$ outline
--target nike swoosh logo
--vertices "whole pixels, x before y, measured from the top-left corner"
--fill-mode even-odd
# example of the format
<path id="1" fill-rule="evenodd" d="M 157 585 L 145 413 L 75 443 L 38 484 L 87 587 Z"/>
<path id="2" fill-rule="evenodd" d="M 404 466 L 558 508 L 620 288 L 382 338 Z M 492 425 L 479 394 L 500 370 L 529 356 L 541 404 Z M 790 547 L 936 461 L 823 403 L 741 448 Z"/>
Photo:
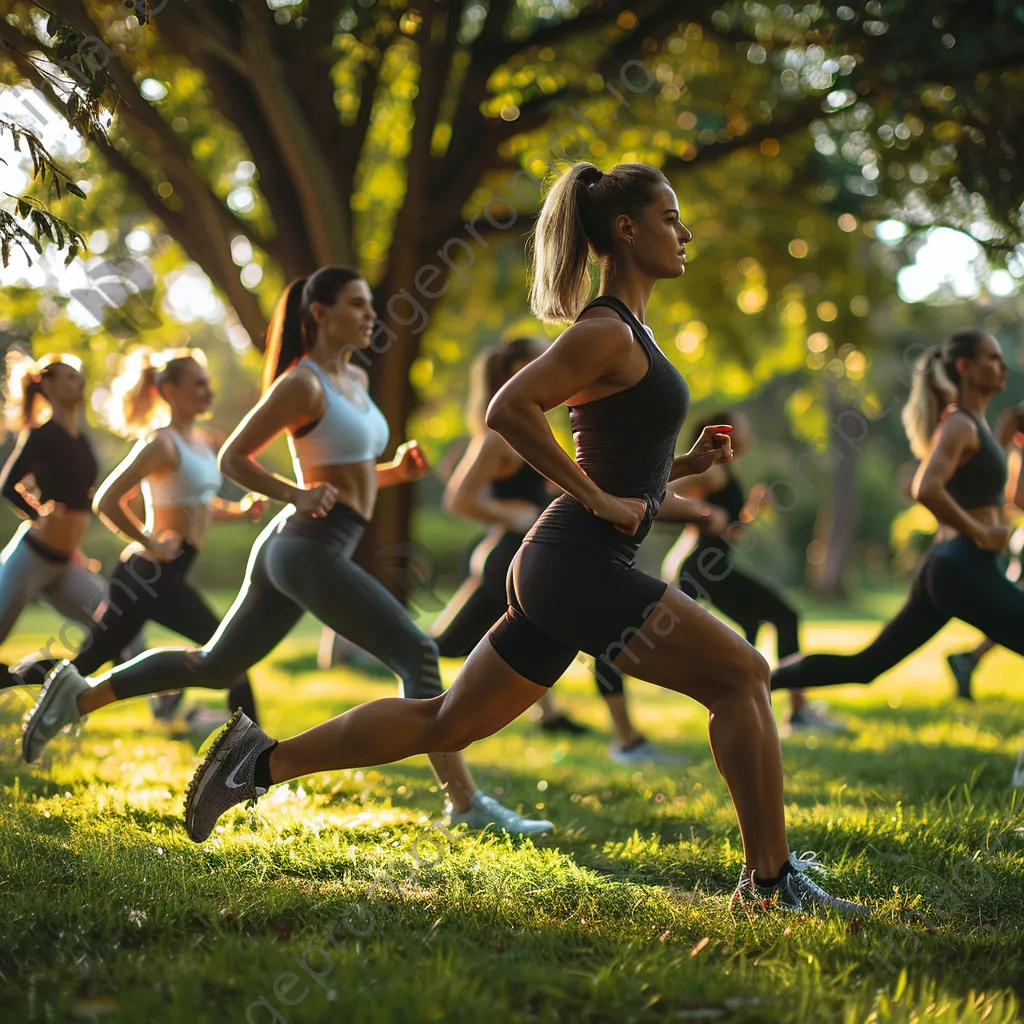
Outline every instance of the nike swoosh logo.
<path id="1" fill-rule="evenodd" d="M 41 725 L 49 726 L 55 723 L 59 717 L 59 708 L 55 706 L 51 706 L 41 718 Z"/>
<path id="2" fill-rule="evenodd" d="M 237 764 L 225 781 L 226 788 L 234 789 L 239 788 L 246 783 L 235 781 L 237 775 L 240 770 L 252 756 L 256 753 L 255 747 Z"/>

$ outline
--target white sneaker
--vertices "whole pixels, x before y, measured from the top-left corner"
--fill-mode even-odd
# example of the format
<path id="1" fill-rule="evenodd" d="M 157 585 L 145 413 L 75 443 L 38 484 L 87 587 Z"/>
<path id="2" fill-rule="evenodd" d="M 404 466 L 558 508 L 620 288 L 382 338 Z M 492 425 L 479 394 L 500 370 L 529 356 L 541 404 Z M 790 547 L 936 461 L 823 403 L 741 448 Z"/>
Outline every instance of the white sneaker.
<path id="1" fill-rule="evenodd" d="M 660 750 L 647 739 L 643 740 L 625 748 L 613 744 L 609 749 L 609 758 L 618 763 L 633 765 L 641 765 L 649 763 L 664 765 L 680 765 L 686 763 L 687 759 L 666 753 Z"/>
<path id="2" fill-rule="evenodd" d="M 449 806 L 448 825 L 466 824 L 470 829 L 485 829 L 493 825 L 500 831 L 515 835 L 534 835 L 553 831 L 554 826 L 550 821 L 528 819 L 505 807 L 501 803 L 477 790 L 470 798 L 470 808 L 463 812 L 457 812 Z"/>
<path id="3" fill-rule="evenodd" d="M 91 687 L 66 658 L 53 667 L 47 675 L 40 695 L 25 719 L 22 741 L 22 750 L 24 761 L 31 763 L 39 759 L 48 742 L 67 726 L 82 719 L 77 704 L 78 695 Z"/>
<path id="4" fill-rule="evenodd" d="M 845 722 L 829 715 L 824 704 L 807 705 L 800 712 L 792 712 L 788 721 L 788 730 L 789 734 L 817 731 L 840 733 L 848 731 Z"/>

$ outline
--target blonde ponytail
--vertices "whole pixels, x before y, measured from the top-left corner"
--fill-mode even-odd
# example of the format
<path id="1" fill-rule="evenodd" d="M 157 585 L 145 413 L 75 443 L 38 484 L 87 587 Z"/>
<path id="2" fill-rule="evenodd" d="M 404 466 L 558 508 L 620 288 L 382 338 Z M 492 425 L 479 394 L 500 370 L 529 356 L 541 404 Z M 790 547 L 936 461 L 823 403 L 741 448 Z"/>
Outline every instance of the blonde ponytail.
<path id="1" fill-rule="evenodd" d="M 668 184 L 663 172 L 649 165 L 638 163 L 618 165 L 605 174 L 593 164 L 583 162 L 574 165 L 554 183 L 546 197 L 528 248 L 532 269 L 530 307 L 539 319 L 550 322 L 573 322 L 588 300 L 591 289 L 589 269 L 592 257 L 608 258 L 615 244 L 614 225 L 616 217 L 623 214 L 636 221 L 655 198 L 656 188 Z"/>
<path id="2" fill-rule="evenodd" d="M 941 347 L 932 347 L 917 360 L 914 369 L 914 378 L 909 398 L 902 411 L 902 421 L 913 454 L 920 459 L 926 456 L 943 410 L 959 398 L 960 373 L 956 365 L 959 359 L 975 359 L 982 340 L 987 336 L 983 331 L 971 329 L 955 333 L 944 341 Z"/>
<path id="3" fill-rule="evenodd" d="M 162 390 L 165 383 L 177 383 L 186 365 L 191 362 L 206 366 L 205 354 L 199 349 L 173 349 L 158 353 L 143 346 L 132 351 L 124 358 L 121 371 L 110 383 L 109 394 L 100 411 L 100 416 L 111 431 L 123 437 L 134 438 L 143 437 L 170 422 L 170 409 Z"/>

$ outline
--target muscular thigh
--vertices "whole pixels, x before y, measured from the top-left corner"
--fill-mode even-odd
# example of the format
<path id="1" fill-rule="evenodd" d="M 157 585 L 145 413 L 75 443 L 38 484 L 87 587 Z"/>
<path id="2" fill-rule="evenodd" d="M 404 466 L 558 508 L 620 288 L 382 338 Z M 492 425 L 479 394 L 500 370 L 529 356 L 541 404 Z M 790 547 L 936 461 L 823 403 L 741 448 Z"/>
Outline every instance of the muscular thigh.
<path id="1" fill-rule="evenodd" d="M 687 695 L 710 707 L 725 691 L 749 686 L 754 679 L 767 678 L 767 667 L 759 654 L 737 633 L 676 587 L 667 586 L 639 629 L 630 635 L 624 649 L 612 660 L 616 668 L 632 676 Z"/>

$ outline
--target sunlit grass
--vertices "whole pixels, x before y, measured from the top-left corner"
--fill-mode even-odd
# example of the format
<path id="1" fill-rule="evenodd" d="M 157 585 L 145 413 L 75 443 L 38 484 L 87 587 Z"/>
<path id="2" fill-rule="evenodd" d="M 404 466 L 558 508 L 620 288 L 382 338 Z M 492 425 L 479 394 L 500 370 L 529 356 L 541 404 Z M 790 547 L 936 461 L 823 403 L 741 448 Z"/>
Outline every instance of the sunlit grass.
<path id="1" fill-rule="evenodd" d="M 441 796 L 423 757 L 385 768 L 317 775 L 274 791 L 252 811 L 236 810 L 203 847 L 190 843 L 181 826 L 181 802 L 200 740 L 155 724 L 143 700 L 92 716 L 79 738 L 60 737 L 45 769 L 19 762 L 14 700 L 0 711 L 0 906 L 0 1019 L 148 1021 L 510 1021 L 1004 1021 L 1015 1019 L 1024 979 L 1024 834 L 1024 819 L 1010 783 L 1024 731 L 1024 664 L 996 651 L 978 674 L 978 705 L 952 704 L 943 654 L 976 640 L 975 631 L 953 625 L 917 656 L 875 686 L 821 692 L 852 728 L 850 736 L 784 740 L 791 845 L 818 851 L 832 871 L 825 883 L 839 894 L 873 901 L 880 913 L 864 925 L 776 915 L 732 918 L 725 904 L 742 862 L 737 825 L 707 746 L 705 713 L 691 701 L 632 682 L 636 718 L 654 742 L 689 759 L 684 768 L 629 768 L 609 761 L 607 717 L 584 667 L 575 664 L 557 692 L 594 735 L 571 741 L 544 735 L 526 718 L 468 751 L 481 783 L 521 810 L 553 819 L 558 833 L 535 843 L 440 829 Z M 389 680 L 342 669 L 320 674 L 315 668 L 316 627 L 308 621 L 252 674 L 268 730 L 292 734 L 362 700 L 395 692 Z M 872 623 L 818 621 L 804 629 L 807 649 L 851 649 L 874 633 Z M 0 652 L 12 658 L 42 642 L 54 619 L 34 611 Z M 220 695 L 192 693 L 189 698 L 220 707 Z"/>

